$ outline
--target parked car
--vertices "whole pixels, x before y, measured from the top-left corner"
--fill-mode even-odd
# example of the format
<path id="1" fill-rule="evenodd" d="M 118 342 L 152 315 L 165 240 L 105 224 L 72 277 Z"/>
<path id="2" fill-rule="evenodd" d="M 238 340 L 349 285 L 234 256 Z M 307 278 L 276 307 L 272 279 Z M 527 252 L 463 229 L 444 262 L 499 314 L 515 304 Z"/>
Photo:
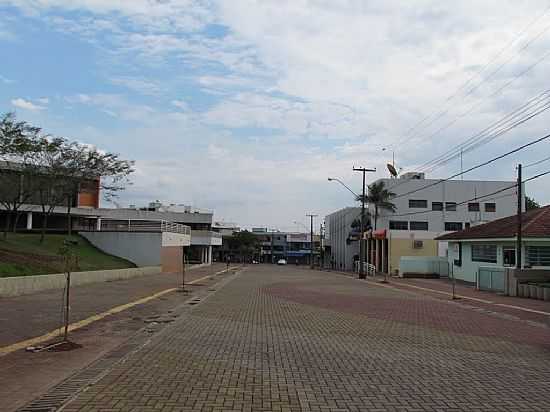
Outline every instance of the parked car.
<path id="1" fill-rule="evenodd" d="M 277 264 L 280 265 L 286 265 L 287 263 L 288 262 L 284 259 L 279 259 L 281 260 L 278 260 Z"/>

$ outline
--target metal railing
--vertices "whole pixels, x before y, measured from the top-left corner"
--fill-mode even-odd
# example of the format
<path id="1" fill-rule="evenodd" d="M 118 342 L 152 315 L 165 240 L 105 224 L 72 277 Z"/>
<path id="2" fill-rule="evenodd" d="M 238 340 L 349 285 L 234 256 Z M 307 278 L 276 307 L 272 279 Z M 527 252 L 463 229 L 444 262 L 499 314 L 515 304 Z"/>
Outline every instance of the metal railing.
<path id="1" fill-rule="evenodd" d="M 96 230 L 103 231 L 114 231 L 137 232 L 167 232 L 178 233 L 187 235 L 191 235 L 191 230 L 189 226 L 163 220 L 158 221 L 129 219 L 125 220 L 101 219 L 101 223 Z"/>

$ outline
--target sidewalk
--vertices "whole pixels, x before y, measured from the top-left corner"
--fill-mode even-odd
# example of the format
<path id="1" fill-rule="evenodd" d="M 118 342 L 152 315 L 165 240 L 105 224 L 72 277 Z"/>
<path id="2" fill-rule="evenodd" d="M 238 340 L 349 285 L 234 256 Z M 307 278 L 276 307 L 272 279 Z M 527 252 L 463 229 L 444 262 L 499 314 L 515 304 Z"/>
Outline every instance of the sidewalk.
<path id="1" fill-rule="evenodd" d="M 158 274 L 117 281 L 92 284 L 71 288 L 71 323 L 75 324 L 91 318 L 90 323 L 70 333 L 69 338 L 84 347 L 68 352 L 51 352 L 29 353 L 22 350 L 12 351 L 18 342 L 46 334 L 60 327 L 61 315 L 62 291 L 46 291 L 30 295 L 0 299 L 0 395 L 2 410 L 14 410 L 125 342 L 139 330 L 155 321 L 158 316 L 164 316 L 177 306 L 219 281 L 220 276 L 211 276 L 227 269 L 223 264 L 195 268 L 186 272 L 186 282 L 189 295 L 175 292 L 181 285 L 181 273 Z M 97 315 L 107 312 L 114 307 L 121 307 L 132 302 L 143 302 L 96 320 Z"/>
<path id="2" fill-rule="evenodd" d="M 475 290 L 475 287 L 461 283 L 455 283 L 455 303 L 463 305 L 471 305 L 527 321 L 537 322 L 550 328 L 550 302 L 532 299 L 506 296 L 488 292 Z M 382 274 L 374 277 L 368 276 L 366 281 L 380 285 L 399 289 L 444 300 L 452 300 L 452 280 L 443 278 L 439 279 L 387 277 L 388 283 L 383 283 L 385 278 Z M 353 277 L 357 277 L 356 273 L 349 272 L 327 271 Z"/>

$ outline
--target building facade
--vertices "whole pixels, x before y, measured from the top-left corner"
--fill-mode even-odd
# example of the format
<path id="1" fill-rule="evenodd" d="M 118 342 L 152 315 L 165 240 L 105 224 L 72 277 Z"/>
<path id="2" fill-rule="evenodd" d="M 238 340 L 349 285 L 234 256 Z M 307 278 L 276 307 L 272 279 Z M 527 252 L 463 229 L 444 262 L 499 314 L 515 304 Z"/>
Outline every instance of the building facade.
<path id="1" fill-rule="evenodd" d="M 259 258 L 261 263 L 276 263 L 279 259 L 284 259 L 290 264 L 310 264 L 311 254 L 311 234 L 309 233 L 270 231 L 266 228 L 253 228 L 252 232 L 259 240 L 260 251 Z M 320 235 L 313 234 L 313 255 L 314 263 L 318 263 L 320 252 Z"/>
<path id="2" fill-rule="evenodd" d="M 325 260 L 324 265 L 334 269 L 348 271 L 354 270 L 355 262 L 359 260 L 359 237 L 354 222 L 361 218 L 361 208 L 353 207 L 347 207 L 331 214 L 325 217 L 325 237 L 324 241 L 325 247 Z"/>
<path id="3" fill-rule="evenodd" d="M 515 181 L 490 181 L 456 180 L 443 181 L 436 179 L 426 179 L 423 173 L 409 173 L 403 175 L 398 179 L 380 179 L 374 183 L 383 182 L 386 189 L 395 194 L 391 201 L 395 206 L 395 212 L 380 209 L 378 218 L 374 219 L 374 204 L 367 205 L 373 228 L 366 233 L 365 250 L 367 262 L 375 266 L 378 272 L 394 274 L 399 273 L 399 263 L 402 256 L 447 256 L 447 246 L 446 242 L 438 242 L 435 238 L 443 234 L 460 230 L 512 215 L 517 211 L 517 199 Z M 326 217 L 327 233 L 327 242 L 330 246 L 331 260 L 336 268 L 346 270 L 354 270 L 354 260 L 358 260 L 359 244 L 347 235 L 352 232 L 353 219 L 360 216 L 360 208 L 346 208 Z M 350 209 L 354 209 L 354 215 L 350 215 Z M 486 196 L 496 192 L 499 194 Z"/>

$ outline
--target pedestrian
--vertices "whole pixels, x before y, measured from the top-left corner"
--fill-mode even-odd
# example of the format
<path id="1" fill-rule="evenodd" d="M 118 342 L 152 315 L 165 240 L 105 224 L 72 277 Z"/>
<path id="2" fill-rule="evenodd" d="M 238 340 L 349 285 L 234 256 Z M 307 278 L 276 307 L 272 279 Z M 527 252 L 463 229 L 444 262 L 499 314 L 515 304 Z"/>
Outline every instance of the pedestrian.
<path id="1" fill-rule="evenodd" d="M 226 259 L 227 269 L 228 270 L 229 270 L 230 264 L 230 256 L 228 255 Z"/>

